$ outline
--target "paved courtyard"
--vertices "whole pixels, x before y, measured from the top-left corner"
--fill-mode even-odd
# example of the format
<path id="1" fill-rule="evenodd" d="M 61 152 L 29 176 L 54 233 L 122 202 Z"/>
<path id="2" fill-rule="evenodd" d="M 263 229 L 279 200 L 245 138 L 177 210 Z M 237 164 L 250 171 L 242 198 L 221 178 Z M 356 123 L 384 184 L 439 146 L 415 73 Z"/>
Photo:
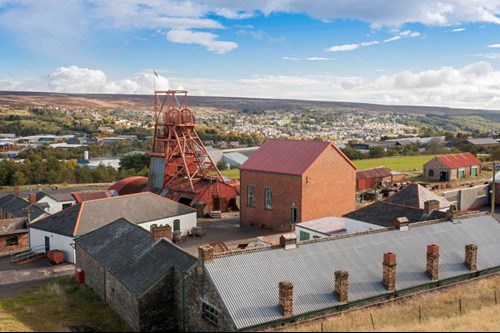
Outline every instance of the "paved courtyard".
<path id="1" fill-rule="evenodd" d="M 198 255 L 198 247 L 216 241 L 222 242 L 226 244 L 230 250 L 236 249 L 239 244 L 249 244 L 247 248 L 252 248 L 258 237 L 264 236 L 278 242 L 280 236 L 284 233 L 271 230 L 252 228 L 248 228 L 240 227 L 239 222 L 239 213 L 236 212 L 224 213 L 222 219 L 216 219 L 206 218 L 198 219 L 198 226 L 201 226 L 206 233 L 206 237 L 188 237 L 183 241 L 175 244 L 196 256 Z"/>

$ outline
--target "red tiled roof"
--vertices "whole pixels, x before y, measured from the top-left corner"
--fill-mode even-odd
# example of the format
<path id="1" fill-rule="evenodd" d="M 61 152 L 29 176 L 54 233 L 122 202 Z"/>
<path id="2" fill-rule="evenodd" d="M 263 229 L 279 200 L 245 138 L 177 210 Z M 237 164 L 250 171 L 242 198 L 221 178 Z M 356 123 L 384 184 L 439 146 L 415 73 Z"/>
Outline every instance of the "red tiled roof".
<path id="1" fill-rule="evenodd" d="M 283 140 L 272 139 L 265 142 L 240 168 L 240 170 L 246 170 L 266 172 L 295 175 L 302 175 L 312 164 L 319 156 L 324 151 L 329 147 L 334 147 L 351 165 L 355 170 L 355 167 L 349 159 L 332 143 L 319 141 Z"/>
<path id="2" fill-rule="evenodd" d="M 473 165 L 480 165 L 481 161 L 478 159 L 472 154 L 468 152 L 466 153 L 454 154 L 436 157 L 448 167 L 453 169 L 454 168 L 463 167 Z"/>
<path id="3" fill-rule="evenodd" d="M 356 173 L 356 179 L 363 179 L 380 178 L 391 177 L 392 175 L 391 171 L 388 168 L 384 167 L 379 167 L 377 168 L 368 169 L 362 170 L 358 170 Z"/>

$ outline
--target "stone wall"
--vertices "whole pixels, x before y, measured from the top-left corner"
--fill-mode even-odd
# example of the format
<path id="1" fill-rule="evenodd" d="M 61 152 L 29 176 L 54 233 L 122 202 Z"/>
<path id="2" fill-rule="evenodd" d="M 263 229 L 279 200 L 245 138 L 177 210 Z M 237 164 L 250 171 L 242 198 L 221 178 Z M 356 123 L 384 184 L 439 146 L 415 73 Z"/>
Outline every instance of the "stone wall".
<path id="1" fill-rule="evenodd" d="M 140 331 L 140 318 L 139 314 L 138 301 L 136 297 L 116 279 L 113 275 L 106 271 L 106 300 L 113 310 L 118 313 L 129 326 L 136 331 Z"/>
<path id="2" fill-rule="evenodd" d="M 91 288 L 103 301 L 106 301 L 105 284 L 105 272 L 103 267 L 96 261 L 86 252 L 80 246 L 76 245 L 76 259 L 78 263 L 77 267 L 84 269 L 85 279 L 85 284 Z"/>
<path id="3" fill-rule="evenodd" d="M 139 311 L 139 325 L 141 331 L 166 331 L 170 330 L 175 331 L 177 328 L 176 315 L 176 303 L 175 291 L 178 287 L 175 282 L 173 270 L 170 270 L 164 278 L 144 294 L 138 301 Z"/>
<path id="4" fill-rule="evenodd" d="M 185 321 L 183 327 L 184 331 L 201 332 L 230 332 L 235 331 L 232 321 L 222 301 L 213 287 L 209 279 L 202 269 L 200 270 L 195 270 L 186 276 L 185 295 L 186 306 Z M 203 317 L 203 304 L 204 300 L 218 311 L 218 324 L 216 325 L 210 322 Z"/>

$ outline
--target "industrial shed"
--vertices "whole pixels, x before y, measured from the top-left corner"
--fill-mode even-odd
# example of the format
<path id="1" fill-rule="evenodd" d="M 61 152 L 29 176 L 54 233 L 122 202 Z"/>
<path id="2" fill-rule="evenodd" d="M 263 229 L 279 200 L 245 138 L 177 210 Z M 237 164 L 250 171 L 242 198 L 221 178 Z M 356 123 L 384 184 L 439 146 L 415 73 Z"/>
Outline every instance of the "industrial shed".
<path id="1" fill-rule="evenodd" d="M 375 168 L 356 171 L 356 190 L 361 191 L 359 190 L 364 190 L 379 186 L 383 186 L 385 184 L 393 181 L 393 175 L 390 169 L 383 167 L 379 167 Z"/>
<path id="2" fill-rule="evenodd" d="M 169 225 L 174 232 L 179 230 L 184 236 L 197 224 L 196 210 L 168 199 L 149 192 L 109 198 L 91 201 L 85 201 L 30 225 L 30 248 L 45 246 L 46 250 L 58 249 L 65 253 L 66 261 L 75 263 L 74 244 L 75 239 L 106 225 L 120 218 L 124 218 L 140 226 L 146 230 L 150 230 L 151 226 Z"/>
<path id="3" fill-rule="evenodd" d="M 473 176 L 479 176 L 481 173 L 481 161 L 472 154 L 470 153 L 462 153 L 458 154 L 454 154 L 441 156 L 436 157 L 424 164 L 423 168 L 424 170 L 424 177 L 434 180 L 444 182 L 457 179 L 465 178 Z"/>

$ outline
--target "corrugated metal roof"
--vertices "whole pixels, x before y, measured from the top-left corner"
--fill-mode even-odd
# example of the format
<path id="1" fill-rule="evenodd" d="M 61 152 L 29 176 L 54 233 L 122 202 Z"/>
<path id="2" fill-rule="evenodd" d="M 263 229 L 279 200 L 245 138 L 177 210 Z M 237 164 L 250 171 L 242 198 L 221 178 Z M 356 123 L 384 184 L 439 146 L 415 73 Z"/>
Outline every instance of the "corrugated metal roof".
<path id="1" fill-rule="evenodd" d="M 474 138 L 470 139 L 466 139 L 465 141 L 474 145 L 498 145 L 500 144 L 496 139 L 490 138 Z"/>
<path id="2" fill-rule="evenodd" d="M 336 147 L 331 142 L 315 141 L 291 140 L 282 140 L 272 139 L 265 142 L 240 168 L 240 170 L 246 170 L 266 172 L 295 175 L 302 175 L 312 164 L 327 148 L 332 147 L 355 168 L 351 161 Z"/>
<path id="3" fill-rule="evenodd" d="M 362 170 L 358 170 L 356 173 L 356 179 L 363 179 L 380 178 L 391 177 L 392 175 L 391 170 L 385 167 L 379 167 L 375 168 Z"/>
<path id="4" fill-rule="evenodd" d="M 472 154 L 468 152 L 466 153 L 454 154 L 436 157 L 448 167 L 453 169 L 454 168 L 469 166 L 474 165 L 480 165 L 481 161 L 478 159 Z"/>
<path id="5" fill-rule="evenodd" d="M 431 282 L 424 272 L 426 268 L 426 248 L 428 244 L 438 244 L 440 248 L 440 279 L 452 278 L 470 273 L 463 263 L 465 244 L 473 243 L 478 246 L 478 270 L 500 267 L 500 224 L 488 215 L 465 219 L 457 223 L 447 222 L 415 227 L 404 233 L 396 230 L 334 240 L 299 245 L 298 249 L 292 250 L 276 249 L 218 258 L 211 262 L 205 264 L 205 268 L 219 293 L 238 330 L 283 319 L 278 307 L 278 285 L 280 281 L 288 280 L 294 282 L 294 315 L 300 315 L 340 305 L 333 293 L 334 275 L 335 270 L 349 270 L 349 301 L 361 300 L 388 293 L 381 283 L 383 253 L 391 251 L 397 253 L 397 289 L 401 290 L 426 284 Z"/>

